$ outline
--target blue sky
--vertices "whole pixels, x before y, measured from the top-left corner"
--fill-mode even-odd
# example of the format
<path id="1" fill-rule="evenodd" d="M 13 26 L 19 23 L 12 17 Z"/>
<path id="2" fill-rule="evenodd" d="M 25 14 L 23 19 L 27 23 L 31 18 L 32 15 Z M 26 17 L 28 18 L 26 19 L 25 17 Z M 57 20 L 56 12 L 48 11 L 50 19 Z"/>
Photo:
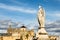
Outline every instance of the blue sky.
<path id="1" fill-rule="evenodd" d="M 26 25 L 31 24 L 37 24 L 37 15 L 39 8 L 38 8 L 40 4 L 43 8 L 44 8 L 46 12 L 45 11 L 46 15 L 46 24 L 47 22 L 50 23 L 54 21 L 59 20 L 60 20 L 60 0 L 0 0 L 0 20 L 11 20 L 15 22 L 18 22 L 22 23 Z"/>
<path id="2" fill-rule="evenodd" d="M 52 25 L 54 25 L 54 23 L 56 22 L 53 21 L 60 20 L 60 0 L 0 0 L 0 21 L 6 20 L 10 20 L 14 22 L 17 22 L 23 24 L 28 25 L 29 30 L 30 29 L 34 28 L 37 29 L 36 25 L 38 24 L 37 18 L 37 14 L 39 9 L 39 5 L 43 7 L 45 11 L 46 18 L 45 22 L 47 23 L 45 24 L 49 24 L 53 22 L 54 22 Z M 60 33 L 57 32 L 52 32 L 54 31 L 48 33 L 54 34 L 55 33 L 56 35 L 60 35 Z M 57 28 L 52 29 L 54 28 L 48 29 L 49 30 L 59 30 L 60 28 L 58 28 L 58 25 Z M 0 29 L 0 33 L 3 32 L 3 34 L 6 30 L 1 31 Z M 3 25 L 3 26 L 0 27 L 7 27 Z M 55 25 L 59 24 L 57 23 L 55 24 Z M 18 26 L 20 26 L 19 24 Z M 54 26 L 54 27 L 55 27 L 55 26 Z"/>

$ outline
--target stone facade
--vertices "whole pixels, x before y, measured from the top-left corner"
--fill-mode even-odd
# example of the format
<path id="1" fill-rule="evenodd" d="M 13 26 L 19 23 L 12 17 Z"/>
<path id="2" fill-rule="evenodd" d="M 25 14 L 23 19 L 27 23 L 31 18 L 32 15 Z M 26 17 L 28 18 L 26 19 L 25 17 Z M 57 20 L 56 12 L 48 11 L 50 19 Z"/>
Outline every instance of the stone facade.
<path id="1" fill-rule="evenodd" d="M 5 35 L 1 36 L 0 35 L 0 40 L 19 40 L 17 39 L 24 40 L 32 40 L 34 35 L 34 30 L 27 30 L 25 26 L 20 27 L 22 28 L 13 28 L 9 27 L 7 30 L 7 33 L 12 35 L 7 36 L 9 35 L 3 36 Z"/>

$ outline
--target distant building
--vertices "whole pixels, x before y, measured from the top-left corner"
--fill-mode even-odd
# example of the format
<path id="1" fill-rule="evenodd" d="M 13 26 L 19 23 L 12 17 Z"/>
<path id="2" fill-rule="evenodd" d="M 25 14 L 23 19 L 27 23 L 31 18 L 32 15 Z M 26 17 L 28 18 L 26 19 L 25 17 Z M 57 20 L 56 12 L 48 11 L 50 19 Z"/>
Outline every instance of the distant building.
<path id="1" fill-rule="evenodd" d="M 7 33 L 1 34 L 0 36 L 0 40 L 3 40 L 1 39 L 6 40 L 32 40 L 34 35 L 34 30 L 27 30 L 25 26 L 21 26 L 20 28 L 11 28 L 11 24 L 7 30 Z"/>

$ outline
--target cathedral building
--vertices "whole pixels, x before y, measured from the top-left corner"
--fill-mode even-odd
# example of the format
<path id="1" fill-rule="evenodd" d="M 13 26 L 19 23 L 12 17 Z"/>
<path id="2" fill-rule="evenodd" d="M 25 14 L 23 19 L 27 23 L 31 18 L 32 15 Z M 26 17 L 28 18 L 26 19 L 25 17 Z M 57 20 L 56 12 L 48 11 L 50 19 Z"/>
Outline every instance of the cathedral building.
<path id="1" fill-rule="evenodd" d="M 6 40 L 32 40 L 34 36 L 34 30 L 33 29 L 31 30 L 27 30 L 25 26 L 21 26 L 20 28 L 12 28 L 10 24 L 8 30 L 7 28 L 7 33 L 3 34 L 0 36 L 0 40 L 3 40 L 1 39 Z"/>

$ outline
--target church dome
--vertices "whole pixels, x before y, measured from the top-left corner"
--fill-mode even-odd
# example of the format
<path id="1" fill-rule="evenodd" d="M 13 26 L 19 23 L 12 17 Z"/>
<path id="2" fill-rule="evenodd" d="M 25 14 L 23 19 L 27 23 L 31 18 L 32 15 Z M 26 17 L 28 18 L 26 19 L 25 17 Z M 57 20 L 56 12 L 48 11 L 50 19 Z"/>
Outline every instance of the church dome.
<path id="1" fill-rule="evenodd" d="M 21 26 L 21 28 L 27 28 L 25 26 Z"/>

